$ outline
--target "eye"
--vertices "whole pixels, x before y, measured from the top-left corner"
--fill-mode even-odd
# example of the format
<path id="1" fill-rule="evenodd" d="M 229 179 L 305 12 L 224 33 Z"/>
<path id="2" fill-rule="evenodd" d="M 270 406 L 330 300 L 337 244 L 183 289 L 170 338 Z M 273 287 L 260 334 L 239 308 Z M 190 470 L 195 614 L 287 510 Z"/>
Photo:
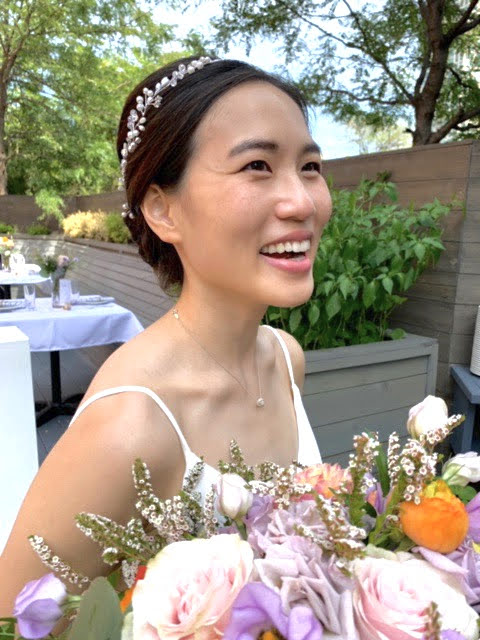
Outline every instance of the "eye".
<path id="1" fill-rule="evenodd" d="M 261 160 L 256 160 L 247 164 L 243 169 L 244 170 L 261 171 L 268 171 L 272 172 L 269 166 L 265 161 Z"/>
<path id="2" fill-rule="evenodd" d="M 321 164 L 318 162 L 314 161 L 310 161 L 303 166 L 302 171 L 311 172 L 315 172 L 321 174 Z"/>

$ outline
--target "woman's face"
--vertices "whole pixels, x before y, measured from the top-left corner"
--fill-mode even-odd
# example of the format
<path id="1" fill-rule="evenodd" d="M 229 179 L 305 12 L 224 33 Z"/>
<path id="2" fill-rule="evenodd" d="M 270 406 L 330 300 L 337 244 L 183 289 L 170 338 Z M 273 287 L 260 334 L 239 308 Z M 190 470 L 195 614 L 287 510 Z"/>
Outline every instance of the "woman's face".
<path id="1" fill-rule="evenodd" d="M 311 296 L 313 288 L 312 266 L 321 233 L 331 214 L 331 200 L 321 169 L 319 149 L 312 140 L 300 109 L 286 93 L 267 83 L 251 81 L 229 91 L 214 104 L 202 121 L 196 133 L 193 152 L 180 186 L 169 198 L 178 225 L 180 241 L 175 244 L 185 269 L 185 285 L 196 284 L 214 288 L 219 292 L 261 307 L 272 305 L 284 307 L 300 305 Z"/>

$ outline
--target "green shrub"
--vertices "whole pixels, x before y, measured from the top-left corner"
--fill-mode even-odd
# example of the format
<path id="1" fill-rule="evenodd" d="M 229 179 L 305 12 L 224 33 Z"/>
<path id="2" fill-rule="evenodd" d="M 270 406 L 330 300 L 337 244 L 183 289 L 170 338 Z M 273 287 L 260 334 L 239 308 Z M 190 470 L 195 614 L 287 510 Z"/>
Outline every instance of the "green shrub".
<path id="1" fill-rule="evenodd" d="M 7 223 L 4 223 L 0 222 L 0 234 L 5 235 L 9 235 L 13 234 L 16 230 L 14 225 L 11 225 Z"/>
<path id="2" fill-rule="evenodd" d="M 131 240 L 131 235 L 120 213 L 108 213 L 105 221 L 108 234 L 108 238 L 110 242 L 126 244 Z"/>
<path id="3" fill-rule="evenodd" d="M 440 240 L 442 231 L 439 220 L 451 210 L 436 200 L 415 211 L 413 207 L 401 208 L 395 203 L 397 196 L 396 188 L 392 183 L 363 180 L 354 191 L 332 190 L 333 214 L 322 235 L 313 268 L 314 291 L 310 301 L 293 309 L 269 308 L 266 315 L 267 323 L 286 330 L 293 334 L 305 350 L 327 348 L 380 341 L 386 338 L 401 338 L 405 332 L 400 329 L 388 331 L 388 319 L 394 309 L 407 299 L 401 295 L 409 289 L 426 267 L 436 262 L 444 249 Z"/>
<path id="4" fill-rule="evenodd" d="M 48 235 L 51 233 L 51 229 L 50 229 L 46 226 L 38 222 L 35 222 L 28 226 L 26 230 L 27 234 L 35 236 L 40 235 Z"/>
<path id="5" fill-rule="evenodd" d="M 131 239 L 130 234 L 123 220 L 122 216 L 118 213 L 108 213 L 101 211 L 83 211 L 71 214 L 62 220 L 62 227 L 66 236 L 74 238 L 85 238 L 118 243 L 127 243 Z"/>

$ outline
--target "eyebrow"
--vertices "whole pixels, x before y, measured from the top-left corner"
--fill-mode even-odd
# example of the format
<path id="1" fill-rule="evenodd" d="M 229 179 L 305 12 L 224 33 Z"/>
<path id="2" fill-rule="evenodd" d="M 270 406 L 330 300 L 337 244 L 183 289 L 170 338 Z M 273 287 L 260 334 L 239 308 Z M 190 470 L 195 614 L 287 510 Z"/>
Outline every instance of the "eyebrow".
<path id="1" fill-rule="evenodd" d="M 243 153 L 246 151 L 255 150 L 261 150 L 275 152 L 279 150 L 279 145 L 272 141 L 261 139 L 248 139 L 243 141 L 232 148 L 229 153 L 229 157 L 234 157 Z M 321 155 L 321 150 L 318 144 L 312 142 L 306 144 L 301 151 L 302 155 L 308 153 L 317 153 Z"/>

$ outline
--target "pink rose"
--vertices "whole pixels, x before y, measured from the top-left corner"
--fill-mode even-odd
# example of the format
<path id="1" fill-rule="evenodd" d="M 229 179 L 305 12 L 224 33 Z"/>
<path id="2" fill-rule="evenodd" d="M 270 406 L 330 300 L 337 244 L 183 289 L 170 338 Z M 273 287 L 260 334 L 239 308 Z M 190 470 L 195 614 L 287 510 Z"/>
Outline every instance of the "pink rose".
<path id="1" fill-rule="evenodd" d="M 352 490 L 352 479 L 349 471 L 341 467 L 337 464 L 322 463 L 307 467 L 296 474 L 295 481 L 300 484 L 308 484 L 320 495 L 328 499 L 334 498 L 333 491 L 337 491 L 341 489 L 348 492 Z M 311 495 L 306 495 L 301 499 L 306 500 L 311 499 Z"/>
<path id="2" fill-rule="evenodd" d="M 138 582 L 133 594 L 133 640 L 215 640 L 221 636 L 229 621 L 231 608 L 239 592 L 249 579 L 253 565 L 253 552 L 249 544 L 236 535 L 220 534 L 208 539 L 198 539 L 170 544 L 148 563 L 145 579 Z"/>
<path id="3" fill-rule="evenodd" d="M 423 639 L 426 622 L 425 610 L 434 602 L 438 605 L 443 630 L 454 630 L 462 634 L 468 640 L 478 639 L 477 614 L 468 604 L 456 577 L 435 568 L 427 562 L 416 558 L 412 554 L 388 555 L 395 559 L 367 557 L 356 562 L 355 571 L 356 585 L 353 596 L 353 603 L 356 626 L 361 640 L 398 640 Z"/>

